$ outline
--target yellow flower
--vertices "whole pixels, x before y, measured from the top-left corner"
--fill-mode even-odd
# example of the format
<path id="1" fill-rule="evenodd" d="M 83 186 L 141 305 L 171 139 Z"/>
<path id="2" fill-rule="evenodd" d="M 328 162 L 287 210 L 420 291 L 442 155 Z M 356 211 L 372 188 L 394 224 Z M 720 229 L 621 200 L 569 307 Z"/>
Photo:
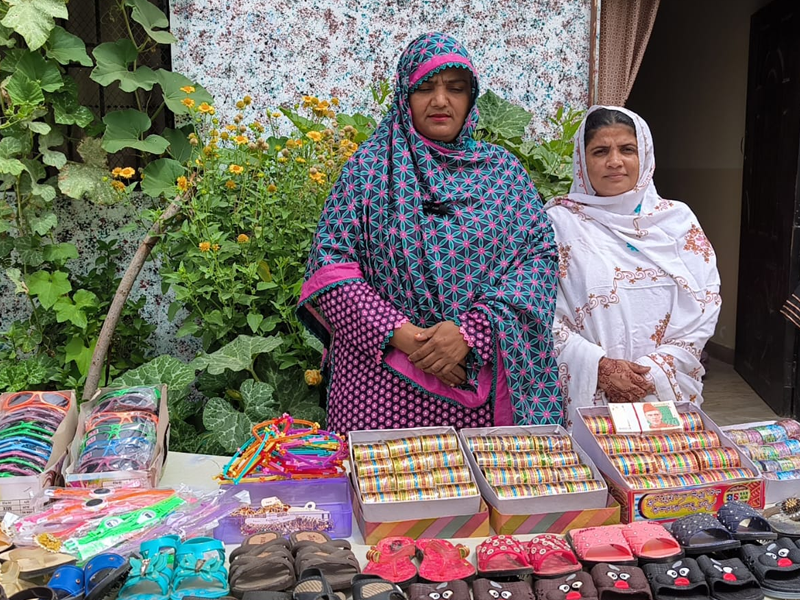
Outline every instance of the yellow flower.
<path id="1" fill-rule="evenodd" d="M 208 111 L 208 114 L 213 115 L 216 113 L 215 109 L 212 105 Z"/>
<path id="2" fill-rule="evenodd" d="M 267 187 L 267 191 L 270 193 L 274 193 L 277 191 L 277 187 L 273 184 L 269 184 Z"/>
<path id="3" fill-rule="evenodd" d="M 282 156 L 276 159 L 280 163 L 284 163 L 288 162 L 288 158 Z"/>
<path id="4" fill-rule="evenodd" d="M 195 87 L 191 86 L 185 86 L 180 88 L 180 90 L 187 94 L 190 94 L 196 92 Z"/>
<path id="5" fill-rule="evenodd" d="M 280 118 L 282 115 L 282 113 L 277 111 L 274 111 L 271 116 L 274 118 Z"/>
<path id="6" fill-rule="evenodd" d="M 118 175 L 120 177 L 126 179 L 130 179 L 134 176 L 136 172 L 133 168 L 129 167 L 128 167 L 121 169 L 121 170 Z"/>
<path id="7" fill-rule="evenodd" d="M 230 172 L 237 175 L 242 173 L 244 169 L 241 165 L 231 164 L 229 167 L 229 172 Z"/>
<path id="8" fill-rule="evenodd" d="M 201 252 L 207 252 L 211 249 L 211 245 L 209 241 L 204 241 L 200 243 L 199 243 L 198 247 Z"/>
<path id="9" fill-rule="evenodd" d="M 228 180 L 225 185 L 227 187 L 225 188 L 232 189 L 230 190 L 236 189 L 237 186 L 235 182 L 231 180 Z"/>
<path id="10" fill-rule="evenodd" d="M 245 105 L 249 105 L 252 103 L 252 99 L 251 96 L 247 95 L 245 95 L 242 100 Z"/>
<path id="11" fill-rule="evenodd" d="M 189 186 L 187 178 L 185 176 L 181 176 L 177 178 L 177 186 L 180 191 L 184 192 L 188 190 Z"/>
<path id="12" fill-rule="evenodd" d="M 282 147 L 280 145 L 276 145 L 275 147 L 275 151 L 278 152 L 282 150 Z"/>
<path id="13" fill-rule="evenodd" d="M 202 113 L 210 113 L 213 109 L 213 107 L 206 102 L 204 102 L 199 105 L 198 110 Z"/>
<path id="14" fill-rule="evenodd" d="M 244 244 L 248 242 L 250 240 L 249 236 L 243 233 L 239 234 L 237 238 L 237 242 L 240 244 Z"/>
<path id="15" fill-rule="evenodd" d="M 308 386 L 319 386 L 322 382 L 322 375 L 320 370 L 306 370 L 304 376 L 305 381 Z"/>
<path id="16" fill-rule="evenodd" d="M 318 172 L 312 173 L 311 172 L 309 176 L 311 180 L 320 185 L 325 183 L 326 177 L 325 173 L 317 171 Z"/>
<path id="17" fill-rule="evenodd" d="M 194 107 L 196 102 L 192 99 L 190 98 L 186 98 L 181 101 L 181 103 L 190 109 Z"/>
<path id="18" fill-rule="evenodd" d="M 228 131 L 233 132 L 237 131 L 238 127 L 237 126 L 232 124 L 229 124 L 224 127 L 228 130 Z"/>
<path id="19" fill-rule="evenodd" d="M 217 251 L 220 249 L 220 245 L 216 243 L 212 245 L 212 250 L 216 252 Z"/>
<path id="20" fill-rule="evenodd" d="M 230 137 L 228 132 L 227 131 L 224 131 L 220 134 L 220 138 L 223 140 L 228 140 L 229 138 Z"/>
<path id="21" fill-rule="evenodd" d="M 234 141 L 238 144 L 241 145 L 245 144 L 249 141 L 247 137 L 243 135 L 239 135 L 234 137 Z"/>
<path id="22" fill-rule="evenodd" d="M 322 140 L 322 135 L 320 132 L 316 131 L 311 131 L 306 134 L 306 136 L 314 142 L 318 142 Z"/>
<path id="23" fill-rule="evenodd" d="M 340 103 L 340 100 L 336 97 L 332 97 L 330 102 L 333 106 L 337 106 L 338 107 Z"/>
<path id="24" fill-rule="evenodd" d="M 125 184 L 122 182 L 118 180 L 112 180 L 111 185 L 116 191 L 120 192 L 124 192 L 126 188 Z"/>
<path id="25" fill-rule="evenodd" d="M 297 157 L 296 159 L 295 157 L 295 162 L 297 162 L 299 164 L 305 164 L 306 162 L 306 160 L 301 157 Z"/>
<path id="26" fill-rule="evenodd" d="M 245 108 L 245 106 L 246 106 L 244 102 L 240 100 L 241 101 L 237 101 L 235 105 L 237 109 L 241 110 Z"/>
<path id="27" fill-rule="evenodd" d="M 119 177 L 122 171 L 123 170 L 119 167 L 117 167 L 113 169 L 111 173 L 113 175 L 111 176 L 115 178 Z"/>

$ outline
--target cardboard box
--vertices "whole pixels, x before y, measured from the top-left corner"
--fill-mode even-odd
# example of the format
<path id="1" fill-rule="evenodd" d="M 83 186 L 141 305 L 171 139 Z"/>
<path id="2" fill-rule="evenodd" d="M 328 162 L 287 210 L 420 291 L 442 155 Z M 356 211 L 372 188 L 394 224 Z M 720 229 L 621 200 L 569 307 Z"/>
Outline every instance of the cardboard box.
<path id="1" fill-rule="evenodd" d="M 496 435 L 525 435 L 571 437 L 565 429 L 557 425 L 540 425 L 536 426 L 516 426 L 469 428 L 462 429 L 459 434 L 470 465 L 484 499 L 500 514 L 509 515 L 529 515 L 590 509 L 603 509 L 607 507 L 608 491 L 604 483 L 602 489 L 588 492 L 579 492 L 527 498 L 500 499 L 483 474 L 469 449 L 468 438 Z M 573 439 L 573 449 L 580 456 L 581 462 L 590 468 L 595 478 L 603 483 L 603 476 L 588 454 Z"/>
<path id="2" fill-rule="evenodd" d="M 601 526 L 619 524 L 621 507 L 612 497 L 607 495 L 606 506 L 602 508 L 556 511 L 537 514 L 528 514 L 506 515 L 501 513 L 496 509 L 490 506 L 490 523 L 493 530 L 498 534 L 508 535 L 517 534 L 532 534 L 547 533 L 562 534 L 577 528 Z"/>
<path id="3" fill-rule="evenodd" d="M 362 514 L 365 522 L 374 523 L 416 521 L 421 514 L 433 519 L 443 517 L 447 518 L 455 516 L 470 516 L 480 512 L 482 503 L 480 494 L 456 498 L 445 498 L 419 501 L 361 504 L 361 494 L 357 477 L 353 476 L 354 504 L 359 504 L 359 513 Z M 469 466 L 468 457 L 453 427 L 428 427 L 426 428 L 351 431 L 348 436 L 351 470 L 355 469 L 356 462 L 353 455 L 353 446 L 357 444 L 376 443 L 409 437 L 448 434 L 454 435 L 459 441 L 460 450 L 464 456 L 464 463 Z M 488 532 L 488 510 L 486 514 Z M 474 470 L 471 475 L 476 480 Z"/>
<path id="4" fill-rule="evenodd" d="M 765 501 L 766 505 L 776 504 L 790 497 L 800 496 L 800 479 L 794 480 L 785 480 L 781 481 L 764 478 L 765 490 Z M 769 421 L 752 422 L 738 425 L 725 426 L 721 428 L 723 433 L 730 430 L 739 429 L 747 429 L 762 426 L 773 425 L 778 421 L 773 420 Z M 761 471 L 756 462 L 757 470 Z"/>
<path id="5" fill-rule="evenodd" d="M 363 506 L 359 500 L 358 496 L 354 493 L 353 502 L 353 515 L 366 545 L 375 545 L 382 539 L 389 536 L 407 536 L 413 539 L 426 538 L 434 538 L 443 539 L 477 537 L 484 538 L 490 536 L 489 511 L 488 506 L 478 497 L 479 505 L 474 514 L 418 518 L 429 513 L 423 508 L 413 513 L 417 518 L 408 517 L 400 521 L 368 521 L 365 517 L 362 510 Z M 422 502 L 412 503 L 422 505 L 427 503 Z"/>
<path id="6" fill-rule="evenodd" d="M 120 388 L 99 388 L 91 399 L 82 403 L 74 438 L 70 448 L 68 460 L 63 471 L 66 487 L 96 488 L 100 487 L 113 488 L 125 487 L 148 488 L 157 487 L 168 452 L 169 426 L 169 415 L 167 399 L 167 385 L 155 386 L 160 389 L 161 395 L 157 428 L 157 441 L 153 461 L 150 468 L 146 470 L 126 471 L 118 471 L 84 474 L 78 474 L 73 472 L 74 465 L 80 454 L 80 448 L 84 437 L 86 420 L 93 409 L 97 406 L 99 398 L 107 392 Z"/>
<path id="7" fill-rule="evenodd" d="M 41 474 L 28 476 L 7 477 L 0 479 L 0 515 L 10 512 L 20 516 L 25 516 L 33 513 L 35 509 L 34 497 L 44 488 L 61 484 L 61 471 L 68 454 L 69 447 L 75 435 L 78 419 L 77 399 L 73 390 L 59 392 L 71 397 L 70 406 L 63 420 L 56 431 L 52 439 L 53 449 L 49 460 Z M 1 394 L 0 401 L 4 398 L 10 394 Z"/>
<path id="8" fill-rule="evenodd" d="M 668 488 L 656 490 L 633 490 L 627 485 L 624 477 L 613 465 L 584 421 L 583 416 L 608 416 L 607 406 L 578 408 L 579 417 L 573 425 L 573 436 L 592 458 L 606 479 L 611 493 L 621 506 L 621 521 L 626 523 L 638 520 L 653 520 L 668 521 L 699 512 L 716 512 L 726 501 L 735 500 L 746 502 L 756 508 L 764 508 L 764 480 L 760 477 L 686 487 Z M 735 449 L 739 455 L 742 466 L 759 473 L 758 469 L 702 410 L 691 402 L 676 404 L 679 413 L 697 412 L 703 421 L 705 430 L 717 433 L 723 446 Z"/>

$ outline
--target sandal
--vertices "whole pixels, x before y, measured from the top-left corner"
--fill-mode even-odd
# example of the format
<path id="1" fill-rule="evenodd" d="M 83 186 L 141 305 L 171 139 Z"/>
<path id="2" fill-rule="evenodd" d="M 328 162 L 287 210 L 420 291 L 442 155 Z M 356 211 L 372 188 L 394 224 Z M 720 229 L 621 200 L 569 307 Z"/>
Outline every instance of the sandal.
<path id="1" fill-rule="evenodd" d="M 470 595 L 469 586 L 465 581 L 459 580 L 435 584 L 414 583 L 409 588 L 407 593 L 409 600 L 432 600 L 436 598 L 440 600 L 470 600 Z"/>
<path id="2" fill-rule="evenodd" d="M 128 573 L 131 567 L 127 559 L 116 553 L 108 552 L 96 555 L 87 562 L 84 567 L 85 600 L 99 600 L 108 594 Z"/>
<path id="3" fill-rule="evenodd" d="M 344 539 L 332 539 L 326 532 L 310 531 L 299 531 L 291 534 L 289 539 L 292 551 L 296 553 L 301 548 L 308 546 L 326 546 L 332 550 L 337 549 L 351 549 L 351 543 Z"/>
<path id="4" fill-rule="evenodd" d="M 415 556 L 416 550 L 414 539 L 403 536 L 382 538 L 377 545 L 371 547 L 366 556 L 369 561 L 363 570 L 363 574 L 375 575 L 398 585 L 401 589 L 415 582 L 417 578 L 417 568 L 411 559 Z"/>
<path id="5" fill-rule="evenodd" d="M 707 600 L 709 596 L 709 588 L 704 573 L 693 558 L 684 558 L 672 563 L 654 563 L 646 564 L 643 568 L 652 588 L 656 600 Z"/>
<path id="6" fill-rule="evenodd" d="M 764 545 L 747 544 L 742 549 L 743 560 L 760 585 L 766 595 L 776 598 L 793 600 L 800 599 L 800 551 L 789 538 L 780 538 L 774 542 Z"/>
<path id="7" fill-rule="evenodd" d="M 32 587 L 17 592 L 10 596 L 8 600 L 56 600 L 55 592 L 48 587 L 40 586 Z"/>
<path id="8" fill-rule="evenodd" d="M 800 498 L 792 497 L 764 510 L 763 515 L 767 520 L 773 530 L 781 537 L 800 538 Z"/>
<path id="9" fill-rule="evenodd" d="M 534 592 L 536 600 L 598 600 L 598 593 L 593 581 L 589 573 L 583 571 L 579 571 L 562 577 L 550 579 L 540 579 L 535 581 L 534 586 Z"/>
<path id="10" fill-rule="evenodd" d="M 570 545 L 563 536 L 555 534 L 539 534 L 530 540 L 527 547 L 527 562 L 532 567 L 534 576 L 548 578 L 557 577 L 579 571 L 582 567 Z"/>
<path id="11" fill-rule="evenodd" d="M 41 548 L 17 548 L 0 554 L 0 560 L 17 563 L 19 570 L 20 577 L 30 578 L 39 576 L 53 571 L 60 566 L 75 563 L 77 558 L 68 554 L 50 552 Z"/>
<path id="12" fill-rule="evenodd" d="M 672 535 L 680 544 L 687 554 L 694 554 L 709 553 L 741 547 L 741 542 L 733 539 L 731 532 L 722 525 L 717 518 L 708 513 L 699 513 L 679 518 L 670 524 L 669 529 Z"/>
<path id="13" fill-rule="evenodd" d="M 245 593 L 253 591 L 262 591 L 279 592 L 289 590 L 296 583 L 295 568 L 295 563 L 291 552 L 283 546 L 274 545 L 260 554 L 241 554 L 231 561 L 229 579 L 231 594 L 240 599 Z"/>
<path id="14" fill-rule="evenodd" d="M 660 523 L 648 521 L 639 521 L 620 526 L 623 536 L 631 548 L 634 556 L 641 560 L 651 562 L 666 562 L 676 560 L 684 555 L 681 546 L 669 532 Z"/>
<path id="15" fill-rule="evenodd" d="M 140 558 L 130 558 L 131 573 L 118 594 L 118 600 L 156 600 L 168 597 L 176 551 L 180 541 L 178 537 L 173 535 L 143 542 L 140 546 Z"/>
<path id="16" fill-rule="evenodd" d="M 766 519 L 748 504 L 736 501 L 731 501 L 724 504 L 718 511 L 717 518 L 733 535 L 734 539 L 745 541 L 774 540 L 778 537 Z"/>
<path id="17" fill-rule="evenodd" d="M 764 600 L 764 594 L 754 576 L 738 558 L 724 559 L 717 560 L 706 556 L 700 556 L 697 560 L 698 565 L 705 575 L 710 591 L 712 600 Z"/>
<path id="18" fill-rule="evenodd" d="M 534 600 L 534 596 L 532 588 L 527 582 L 521 581 L 515 581 L 502 583 L 487 579 L 476 579 L 473 585 L 473 596 L 474 600 L 503 600 L 507 599 L 520 600 Z"/>
<path id="19" fill-rule="evenodd" d="M 446 540 L 425 538 L 416 541 L 417 554 L 421 556 L 421 563 L 419 569 L 419 576 L 422 581 L 434 583 L 446 582 L 458 579 L 469 581 L 475 578 L 476 569 L 466 558 L 469 554 L 469 549 L 460 543 L 456 546 Z"/>
<path id="20" fill-rule="evenodd" d="M 405 596 L 398 586 L 375 575 L 359 574 L 354 577 L 352 583 L 352 592 L 353 600 L 405 600 Z"/>
<path id="21" fill-rule="evenodd" d="M 20 573 L 19 566 L 16 562 L 6 561 L 0 567 L 0 586 L 8 596 L 14 595 L 18 592 L 34 586 L 34 584 L 24 580 L 20 579 Z"/>
<path id="22" fill-rule="evenodd" d="M 230 554 L 229 559 L 231 562 L 239 556 L 244 555 L 261 555 L 273 549 L 284 548 L 290 551 L 292 547 L 290 542 L 280 535 L 280 533 L 272 531 L 266 531 L 246 538 L 239 547 L 234 549 Z"/>
<path id="23" fill-rule="evenodd" d="M 635 566 L 624 566 L 602 563 L 594 566 L 590 573 L 598 594 L 598 600 L 653 600 L 651 589 L 643 570 Z"/>
<path id="24" fill-rule="evenodd" d="M 55 570 L 48 582 L 47 586 L 54 591 L 58 600 L 77 600 L 83 597 L 85 580 L 83 568 L 72 565 L 63 565 Z"/>
<path id="25" fill-rule="evenodd" d="M 292 594 L 293 600 L 318 600 L 321 598 L 334 599 L 335 595 L 323 572 L 317 568 L 309 568 L 301 573 L 296 585 Z"/>
<path id="26" fill-rule="evenodd" d="M 518 540 L 512 536 L 498 535 L 489 538 L 479 544 L 476 550 L 478 575 L 485 578 L 506 577 L 517 577 L 522 578 L 532 573 L 532 569 L 528 562 L 528 554 Z"/>
<path id="27" fill-rule="evenodd" d="M 178 546 L 175 556 L 175 565 L 172 582 L 171 600 L 182 600 L 186 597 L 191 596 L 202 598 L 219 598 L 228 594 L 228 574 L 225 568 L 225 549 L 221 541 L 206 537 L 198 537 L 184 542 Z"/>
<path id="28" fill-rule="evenodd" d="M 637 562 L 620 528 L 615 526 L 606 526 L 602 527 L 594 527 L 572 530 L 568 535 L 571 543 L 576 552 L 579 559 L 589 564 L 612 563 L 618 565 L 636 565 Z"/>
<path id="29" fill-rule="evenodd" d="M 312 568 L 320 570 L 334 591 L 341 591 L 350 589 L 352 578 L 360 572 L 360 564 L 351 550 L 338 550 L 332 553 L 321 552 L 317 553 L 310 549 L 295 557 L 295 569 L 298 574 Z"/>

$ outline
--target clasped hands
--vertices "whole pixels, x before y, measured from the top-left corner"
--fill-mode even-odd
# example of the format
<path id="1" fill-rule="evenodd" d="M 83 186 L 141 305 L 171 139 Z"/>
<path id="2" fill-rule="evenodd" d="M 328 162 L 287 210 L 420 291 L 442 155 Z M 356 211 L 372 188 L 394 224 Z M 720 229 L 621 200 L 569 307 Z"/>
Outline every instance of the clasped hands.
<path id="1" fill-rule="evenodd" d="M 655 388 L 651 379 L 647 376 L 651 368 L 632 362 L 619 359 L 611 359 L 604 357 L 599 360 L 598 371 L 598 388 L 605 392 L 609 402 L 636 402 L 640 401 L 649 394 L 654 393 Z"/>
<path id="2" fill-rule="evenodd" d="M 465 359 L 470 349 L 460 332 L 458 325 L 451 321 L 444 321 L 427 328 L 421 328 L 407 322 L 395 331 L 390 341 L 390 345 L 404 352 L 416 367 L 439 378 L 445 384 L 452 387 L 463 384 L 466 380 Z"/>

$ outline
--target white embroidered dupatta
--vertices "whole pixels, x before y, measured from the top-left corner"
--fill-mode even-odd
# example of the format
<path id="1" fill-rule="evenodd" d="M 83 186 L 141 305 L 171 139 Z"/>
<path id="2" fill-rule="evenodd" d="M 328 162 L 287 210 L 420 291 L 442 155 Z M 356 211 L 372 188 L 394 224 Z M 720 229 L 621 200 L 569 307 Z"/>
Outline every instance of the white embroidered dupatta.
<path id="1" fill-rule="evenodd" d="M 691 210 L 684 203 L 660 198 L 652 181 L 655 165 L 652 136 L 647 125 L 639 116 L 623 108 L 605 107 L 626 113 L 635 122 L 641 170 L 635 188 L 614 198 L 596 196 L 585 167 L 584 122 L 576 135 L 573 168 L 574 180 L 568 197 L 551 200 L 545 207 L 553 224 L 559 251 L 559 288 L 554 326 L 556 350 L 567 424 L 571 425 L 577 407 L 605 403 L 605 395 L 597 389 L 597 366 L 601 357 L 624 359 L 648 366 L 658 399 L 702 403 L 702 377 L 705 371 L 699 360 L 704 346 L 714 332 L 720 309 L 719 280 L 714 251 Z M 590 113 L 602 107 L 593 106 Z"/>

